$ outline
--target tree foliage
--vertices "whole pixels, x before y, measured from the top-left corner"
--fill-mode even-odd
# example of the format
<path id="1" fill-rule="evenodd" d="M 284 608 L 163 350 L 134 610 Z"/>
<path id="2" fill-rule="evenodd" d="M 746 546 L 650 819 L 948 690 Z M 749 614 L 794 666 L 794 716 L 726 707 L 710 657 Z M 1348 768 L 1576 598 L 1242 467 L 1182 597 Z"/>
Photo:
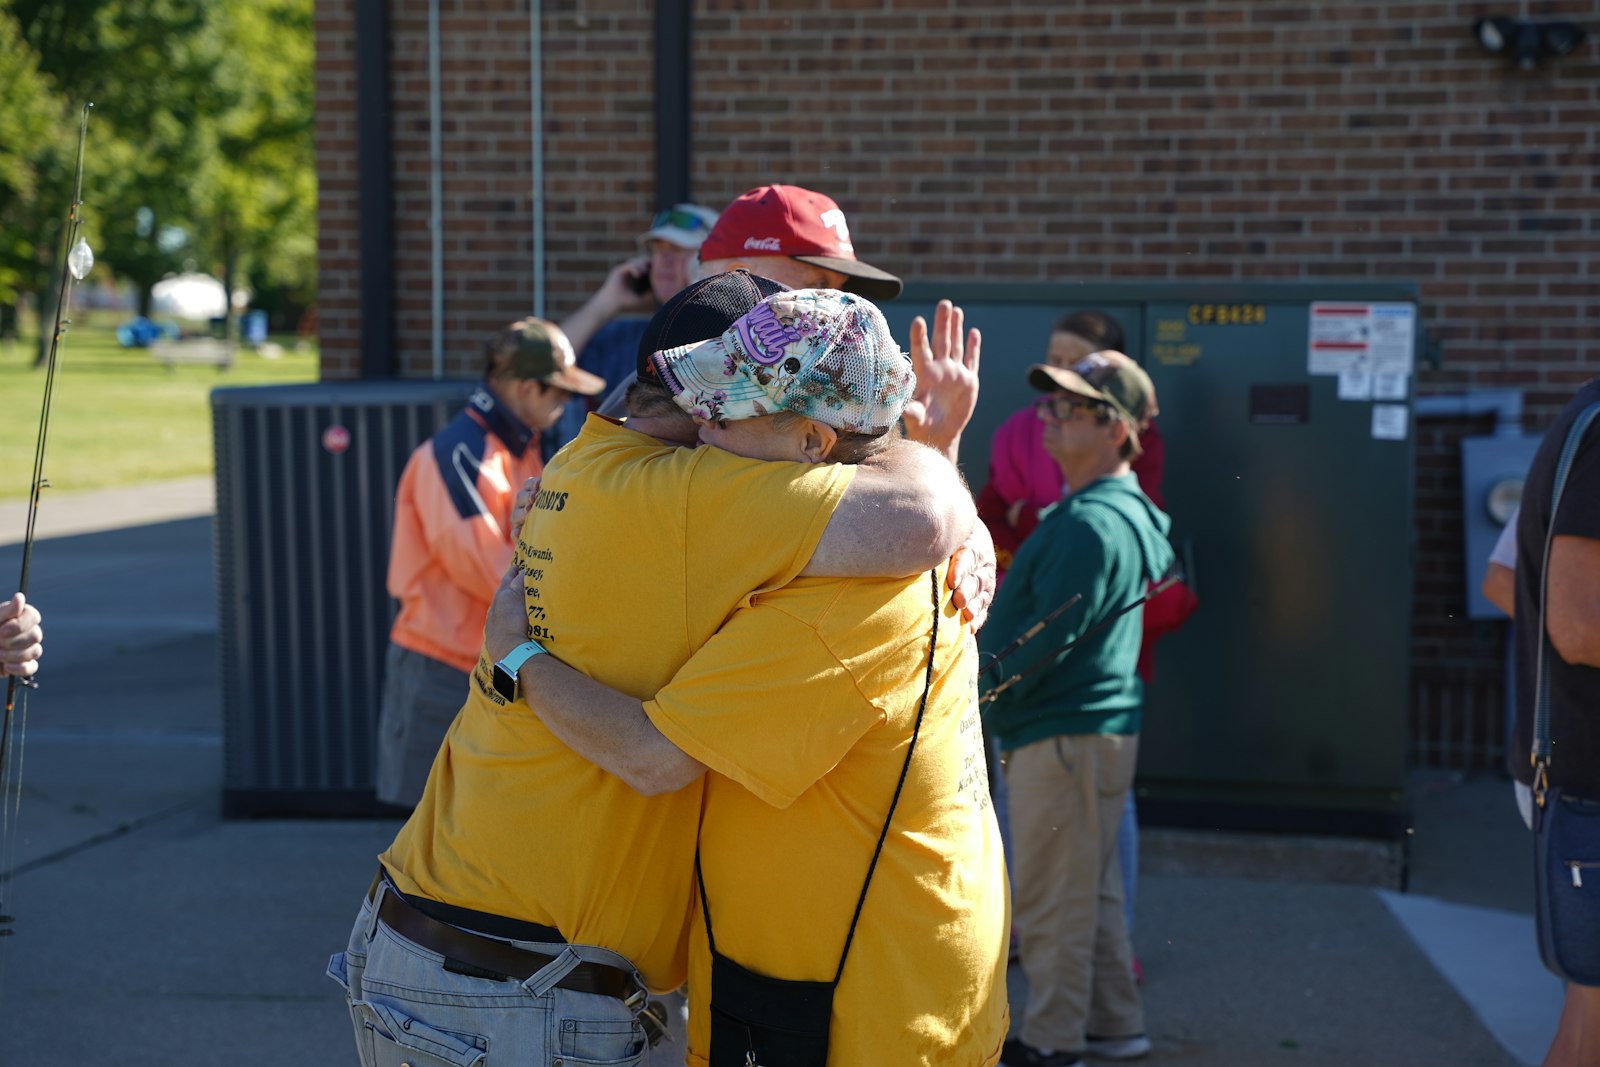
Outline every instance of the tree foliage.
<path id="1" fill-rule="evenodd" d="M 143 300 L 164 274 L 192 267 L 215 273 L 228 284 L 286 291 L 292 303 L 309 303 L 315 288 L 315 184 L 312 148 L 312 0 L 9 0 L 0 24 L 0 304 L 14 301 L 18 290 L 37 292 L 44 310 L 63 216 L 71 195 L 71 158 L 79 106 L 94 102 L 83 189 L 85 230 L 101 262 L 117 276 L 137 283 Z"/>
<path id="2" fill-rule="evenodd" d="M 6 11 L 0 11 L 0 304 L 15 303 L 20 287 L 31 280 L 35 236 L 24 221 L 38 199 L 40 173 L 59 146 L 59 130 L 63 124 L 59 101 L 48 78 L 39 71 L 38 58 L 23 39 L 16 21 Z"/>

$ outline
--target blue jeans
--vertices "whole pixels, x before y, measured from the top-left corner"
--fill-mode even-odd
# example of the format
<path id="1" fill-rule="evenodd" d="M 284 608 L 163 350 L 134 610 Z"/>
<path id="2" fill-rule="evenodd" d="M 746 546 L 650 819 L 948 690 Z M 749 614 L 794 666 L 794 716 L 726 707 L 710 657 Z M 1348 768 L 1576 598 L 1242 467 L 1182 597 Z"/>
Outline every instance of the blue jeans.
<path id="1" fill-rule="evenodd" d="M 1138 858 L 1139 840 L 1136 807 L 1132 789 L 1127 794 L 1120 819 L 1117 837 L 1117 846 L 1122 875 L 1124 894 L 1125 924 L 1130 937 L 1133 930 L 1139 863 Z"/>
<path id="2" fill-rule="evenodd" d="M 445 971 L 441 956 L 403 938 L 375 918 L 373 900 L 362 905 L 345 951 L 331 957 L 327 973 L 345 989 L 362 1067 L 486 1067 L 492 1047 L 493 1063 L 532 1067 L 552 1067 L 556 1064 L 632 1067 L 643 1062 L 648 1044 L 633 1007 L 616 998 L 562 989 L 554 984 L 584 959 L 632 971 L 628 960 L 606 949 L 588 946 L 512 944 L 556 955 L 554 962 L 524 981 L 476 978 Z"/>

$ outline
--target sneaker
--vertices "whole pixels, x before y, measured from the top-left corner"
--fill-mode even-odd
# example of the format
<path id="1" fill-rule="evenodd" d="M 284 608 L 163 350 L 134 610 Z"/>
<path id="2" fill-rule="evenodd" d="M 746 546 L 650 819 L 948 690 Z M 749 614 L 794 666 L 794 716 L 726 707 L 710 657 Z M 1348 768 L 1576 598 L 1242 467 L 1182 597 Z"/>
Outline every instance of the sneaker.
<path id="1" fill-rule="evenodd" d="M 1152 1044 L 1146 1035 L 1141 1033 L 1124 1037 L 1099 1037 L 1091 1035 L 1086 1036 L 1086 1055 L 1113 1060 L 1129 1060 L 1141 1058 L 1149 1054 L 1152 1048 Z"/>
<path id="2" fill-rule="evenodd" d="M 1033 1048 L 1019 1039 L 1012 1039 L 1004 1041 L 1001 1058 L 997 1067 L 1083 1067 L 1083 1062 L 1080 1054 L 1074 1052 L 1056 1051 L 1046 1052 Z"/>

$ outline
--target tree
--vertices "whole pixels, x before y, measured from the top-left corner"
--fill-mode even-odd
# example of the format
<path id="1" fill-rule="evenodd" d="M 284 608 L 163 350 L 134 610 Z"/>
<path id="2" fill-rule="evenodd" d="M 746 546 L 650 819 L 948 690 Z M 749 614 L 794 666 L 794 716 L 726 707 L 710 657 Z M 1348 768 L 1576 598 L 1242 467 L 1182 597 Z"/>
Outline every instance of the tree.
<path id="1" fill-rule="evenodd" d="M 0 146 L 41 145 L 37 151 L 0 149 L 0 304 L 9 267 L 12 290 L 38 293 L 41 315 L 49 314 L 60 221 L 70 195 L 70 153 L 76 129 L 68 120 L 84 101 L 95 102 L 84 178 L 85 230 L 102 263 L 137 286 L 145 309 L 154 283 L 192 259 L 233 285 L 247 276 L 310 298 L 315 286 L 315 183 L 312 150 L 312 0 L 9 0 L 10 19 L 0 26 Z"/>
<path id="2" fill-rule="evenodd" d="M 40 229 L 28 215 L 38 198 L 41 168 L 48 172 L 60 152 L 63 109 L 48 80 L 39 70 L 37 57 L 23 39 L 16 21 L 6 12 L 0 10 L 0 336 L 15 335 L 15 306 L 21 292 L 30 285 L 36 266 L 36 243 Z"/>
<path id="3" fill-rule="evenodd" d="M 221 267 L 220 275 L 230 291 L 248 276 L 253 286 L 287 290 L 293 303 L 307 303 L 315 292 L 315 182 L 312 117 L 314 89 L 312 9 L 310 0 L 229 0 L 216 6 L 216 23 L 236 61 L 220 74 L 218 88 L 229 102 L 215 122 L 216 151 L 206 182 L 207 222 L 201 234 Z"/>

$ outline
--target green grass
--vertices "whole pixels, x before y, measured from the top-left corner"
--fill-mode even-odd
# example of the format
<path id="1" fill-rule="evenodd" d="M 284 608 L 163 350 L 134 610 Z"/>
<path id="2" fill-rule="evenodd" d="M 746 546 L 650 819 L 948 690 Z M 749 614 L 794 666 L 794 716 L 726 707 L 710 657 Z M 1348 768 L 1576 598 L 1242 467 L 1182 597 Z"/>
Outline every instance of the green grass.
<path id="1" fill-rule="evenodd" d="M 316 351 L 296 352 L 292 338 L 273 338 L 284 346 L 283 357 L 270 361 L 241 346 L 231 370 L 181 365 L 170 372 L 144 349 L 123 349 L 114 338 L 115 324 L 128 316 L 110 313 L 88 316 L 80 310 L 60 346 L 44 472 L 52 489 L 74 491 L 207 474 L 213 470 L 209 393 L 216 386 L 315 382 L 319 366 Z M 27 498 L 45 381 L 44 368 L 34 369 L 35 339 L 25 334 L 16 344 L 0 343 L 0 499 Z"/>

